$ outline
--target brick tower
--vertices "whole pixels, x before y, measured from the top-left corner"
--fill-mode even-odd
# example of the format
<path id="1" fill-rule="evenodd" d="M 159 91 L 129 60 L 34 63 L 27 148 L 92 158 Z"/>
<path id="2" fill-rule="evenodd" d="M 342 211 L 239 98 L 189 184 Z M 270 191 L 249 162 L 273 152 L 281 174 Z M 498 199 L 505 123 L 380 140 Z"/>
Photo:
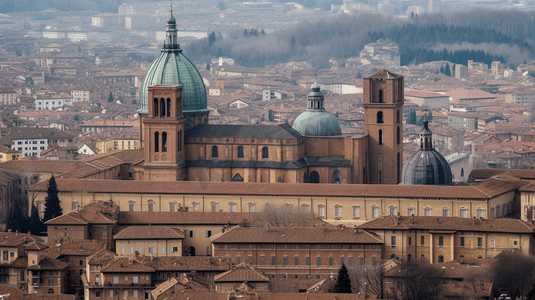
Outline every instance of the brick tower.
<path id="1" fill-rule="evenodd" d="M 144 180 L 170 181 L 187 180 L 187 173 L 185 169 L 184 128 L 185 119 L 182 114 L 182 85 L 156 85 L 148 87 L 148 97 L 149 101 L 148 110 L 148 115 L 143 118 L 143 133 L 145 142 L 144 149 L 144 154 L 145 160 L 141 177 Z"/>
<path id="2" fill-rule="evenodd" d="M 368 135 L 368 171 L 364 176 L 368 179 L 367 183 L 378 184 L 397 184 L 401 182 L 401 174 L 403 166 L 403 137 L 402 139 L 403 128 L 404 78 L 400 76 L 383 69 L 375 74 L 364 79 L 363 86 L 363 103 L 365 116 L 363 130 L 364 134 Z"/>

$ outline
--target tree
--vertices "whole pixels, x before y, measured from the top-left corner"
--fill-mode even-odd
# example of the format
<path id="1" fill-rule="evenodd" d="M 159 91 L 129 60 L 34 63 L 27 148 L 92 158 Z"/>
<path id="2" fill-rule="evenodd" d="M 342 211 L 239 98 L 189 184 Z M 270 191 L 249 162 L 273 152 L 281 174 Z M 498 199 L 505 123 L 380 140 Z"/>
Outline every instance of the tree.
<path id="1" fill-rule="evenodd" d="M 442 65 L 440 69 L 440 73 L 444 73 L 444 66 Z"/>
<path id="2" fill-rule="evenodd" d="M 110 92 L 108 98 L 108 102 L 114 102 L 113 96 L 112 92 Z"/>
<path id="3" fill-rule="evenodd" d="M 348 270 L 350 277 L 352 286 L 355 290 L 356 293 L 365 294 L 371 294 L 376 295 L 378 299 L 384 299 L 383 287 L 384 275 L 384 269 L 380 263 L 373 264 L 368 264 L 363 266 L 359 265 L 355 265 L 351 266 Z"/>
<path id="4" fill-rule="evenodd" d="M 337 279 L 333 292 L 336 293 L 351 293 L 351 282 L 348 271 L 344 263 L 342 266 L 339 270 Z"/>
<path id="5" fill-rule="evenodd" d="M 274 118 L 274 112 L 270 109 L 268 112 L 268 118 L 269 122 L 273 122 L 275 121 Z"/>
<path id="6" fill-rule="evenodd" d="M 409 115 L 409 117 L 407 123 L 410 124 L 416 125 L 417 121 L 417 118 L 416 113 L 414 109 L 411 109 Z"/>
<path id="7" fill-rule="evenodd" d="M 396 299 L 411 300 L 418 300 L 423 299 L 430 300 L 439 299 L 442 291 L 442 274 L 440 270 L 432 266 L 432 265 L 419 262 L 404 262 L 399 266 L 400 270 L 397 278 L 399 283 L 392 287 L 390 298 Z"/>
<path id="8" fill-rule="evenodd" d="M 7 228 L 13 230 L 11 231 L 27 232 L 28 230 L 28 223 L 18 203 L 15 203 L 14 209 L 13 210 L 9 216 L 7 227 Z"/>
<path id="9" fill-rule="evenodd" d="M 45 210 L 44 214 L 43 223 L 54 218 L 62 215 L 62 209 L 60 205 L 60 201 L 58 195 L 57 185 L 54 176 L 52 176 L 49 181 L 47 191 L 47 195 L 45 199 Z"/>
<path id="10" fill-rule="evenodd" d="M 448 76 L 451 76 L 451 73 L 449 63 L 447 63 L 444 71 L 444 74 Z"/>
<path id="11" fill-rule="evenodd" d="M 429 112 L 427 116 L 427 120 L 430 121 L 432 121 L 433 117 L 432 115 L 432 111 L 430 109 Z"/>
<path id="12" fill-rule="evenodd" d="M 219 1 L 217 5 L 220 10 L 222 11 L 227 9 L 227 6 L 225 2 L 221 1 Z"/>
<path id="13" fill-rule="evenodd" d="M 32 205 L 31 215 L 28 222 L 29 223 L 29 227 L 32 233 L 37 234 L 39 234 L 46 231 L 46 227 L 40 218 L 39 215 L 38 211 L 35 205 Z"/>
<path id="14" fill-rule="evenodd" d="M 76 115 L 72 118 L 76 121 L 79 121 L 79 115 Z"/>
<path id="15" fill-rule="evenodd" d="M 262 227 L 308 227 L 312 226 L 314 220 L 312 212 L 308 209 L 295 207 L 291 205 L 282 205 L 266 204 L 261 212 L 259 212 L 255 218 L 255 226 Z"/>
<path id="16" fill-rule="evenodd" d="M 211 34 L 209 34 L 208 39 L 209 45 L 211 46 L 216 40 L 216 36 L 214 31 L 213 30 Z"/>
<path id="17" fill-rule="evenodd" d="M 504 288 L 510 292 L 513 299 L 524 296 L 529 290 L 535 278 L 535 259 L 532 257 L 513 250 L 511 251 L 503 252 L 496 257 L 494 262 L 491 267 L 491 271 L 493 275 L 494 282 L 496 286 Z"/>

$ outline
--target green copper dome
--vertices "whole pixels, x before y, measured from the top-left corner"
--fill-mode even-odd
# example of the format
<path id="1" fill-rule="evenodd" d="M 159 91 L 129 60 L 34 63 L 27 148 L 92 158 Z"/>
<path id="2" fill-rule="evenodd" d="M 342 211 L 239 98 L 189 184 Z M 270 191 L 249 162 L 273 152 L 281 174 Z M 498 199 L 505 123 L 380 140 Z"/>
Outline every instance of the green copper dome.
<path id="1" fill-rule="evenodd" d="M 172 14 L 167 23 L 166 39 L 160 55 L 152 63 L 142 81 L 140 94 L 141 100 L 141 112 L 148 112 L 148 87 L 153 85 L 164 84 L 172 85 L 183 84 L 183 113 L 189 113 L 204 112 L 208 111 L 207 106 L 207 99 L 205 85 L 199 72 L 190 60 L 183 54 L 177 41 L 177 36 L 176 21 Z"/>
<path id="2" fill-rule="evenodd" d="M 307 110 L 299 115 L 295 120 L 292 126 L 293 129 L 306 136 L 333 136 L 342 134 L 341 127 L 335 116 L 326 111 L 323 106 L 324 97 L 320 91 L 320 86 L 316 82 L 312 86 L 312 90 L 307 97 L 308 101 Z"/>

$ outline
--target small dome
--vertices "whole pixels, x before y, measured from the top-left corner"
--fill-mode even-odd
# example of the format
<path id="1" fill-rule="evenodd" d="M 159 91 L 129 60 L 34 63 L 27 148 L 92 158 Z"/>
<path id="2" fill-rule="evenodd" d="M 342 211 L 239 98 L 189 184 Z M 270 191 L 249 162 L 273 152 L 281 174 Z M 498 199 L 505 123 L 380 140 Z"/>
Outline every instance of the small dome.
<path id="1" fill-rule="evenodd" d="M 294 122 L 292 128 L 300 133 L 300 134 L 308 136 L 329 136 L 340 135 L 342 134 L 341 127 L 335 116 L 326 111 L 323 106 L 324 97 L 320 90 L 320 86 L 316 81 L 311 87 L 312 90 L 307 97 L 308 103 L 307 110 L 299 115 Z"/>
<path id="2" fill-rule="evenodd" d="M 448 162 L 439 152 L 433 149 L 431 137 L 433 133 L 429 130 L 427 121 L 425 121 L 422 129 L 420 132 L 420 148 L 404 163 L 402 177 L 402 184 L 407 185 L 452 185 L 452 173 Z"/>
<path id="3" fill-rule="evenodd" d="M 326 111 L 309 111 L 307 110 L 299 115 L 295 120 L 293 124 L 292 128 L 299 132 L 300 134 L 308 136 L 333 136 L 342 134 L 341 127 L 335 116 Z"/>

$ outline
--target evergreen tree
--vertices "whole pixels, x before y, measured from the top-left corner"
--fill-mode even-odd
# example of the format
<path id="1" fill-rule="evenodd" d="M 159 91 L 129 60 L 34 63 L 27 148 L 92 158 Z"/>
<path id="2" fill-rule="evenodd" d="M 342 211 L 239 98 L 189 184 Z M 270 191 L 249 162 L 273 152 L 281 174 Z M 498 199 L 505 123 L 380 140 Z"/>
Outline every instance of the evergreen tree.
<path id="1" fill-rule="evenodd" d="M 421 126 L 423 125 L 424 120 L 424 116 L 421 116 L 416 123 L 416 125 Z"/>
<path id="2" fill-rule="evenodd" d="M 60 205 L 60 201 L 58 197 L 58 193 L 57 186 L 54 176 L 52 176 L 49 181 L 47 191 L 47 195 L 45 199 L 45 206 L 46 206 L 44 214 L 43 223 L 49 220 L 62 215 L 62 209 Z"/>
<path id="3" fill-rule="evenodd" d="M 410 110 L 410 112 L 409 117 L 407 122 L 408 124 L 412 124 L 415 125 L 417 121 L 417 118 L 415 110 L 411 109 L 413 110 Z"/>
<path id="4" fill-rule="evenodd" d="M 430 121 L 432 121 L 433 117 L 432 115 L 432 111 L 430 109 L 429 112 L 427 116 L 427 120 Z"/>
<path id="5" fill-rule="evenodd" d="M 451 73 L 449 63 L 447 63 L 444 71 L 444 74 L 448 76 L 451 76 Z"/>
<path id="6" fill-rule="evenodd" d="M 211 34 L 209 34 L 208 39 L 209 45 L 211 46 L 216 40 L 216 36 L 214 31 L 213 30 Z"/>
<path id="7" fill-rule="evenodd" d="M 244 29 L 243 33 L 244 34 L 242 35 L 247 37 L 248 36 L 248 32 L 247 29 Z"/>
<path id="8" fill-rule="evenodd" d="M 113 96 L 112 92 L 109 93 L 108 102 L 114 102 Z"/>
<path id="9" fill-rule="evenodd" d="M 9 216 L 7 227 L 7 229 L 11 229 L 12 231 L 27 232 L 28 230 L 28 223 L 18 203 L 15 203 L 15 206 L 12 212 Z"/>
<path id="10" fill-rule="evenodd" d="M 444 66 L 442 65 L 441 64 L 440 73 L 444 73 Z"/>
<path id="11" fill-rule="evenodd" d="M 33 234 L 37 234 L 38 235 L 41 233 L 46 231 L 46 227 L 40 218 L 39 215 L 38 211 L 35 205 L 32 205 L 32 208 L 31 215 L 28 222 L 29 224 L 29 229 Z"/>
<path id="12" fill-rule="evenodd" d="M 268 112 L 268 118 L 269 122 L 273 122 L 275 121 L 274 118 L 274 112 L 270 109 Z"/>
<path id="13" fill-rule="evenodd" d="M 338 276 L 333 292 L 336 293 L 351 293 L 351 282 L 349 276 L 348 271 L 345 265 L 346 264 L 343 264 L 339 271 Z"/>

